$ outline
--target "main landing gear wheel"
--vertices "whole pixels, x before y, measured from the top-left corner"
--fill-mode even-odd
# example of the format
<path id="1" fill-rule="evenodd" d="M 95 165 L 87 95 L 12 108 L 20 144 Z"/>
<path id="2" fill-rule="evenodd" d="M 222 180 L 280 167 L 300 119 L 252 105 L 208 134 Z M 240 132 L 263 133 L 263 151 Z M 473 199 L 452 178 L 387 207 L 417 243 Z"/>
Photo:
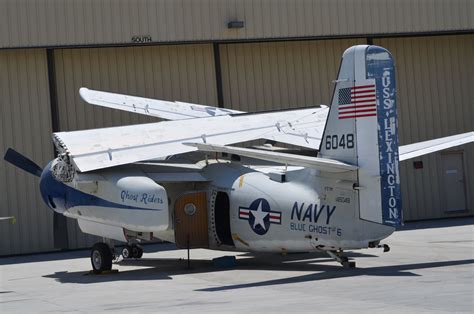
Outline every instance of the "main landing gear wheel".
<path id="1" fill-rule="evenodd" d="M 141 258 L 143 255 L 143 250 L 140 246 L 136 245 L 126 245 L 122 250 L 122 255 L 124 259 L 135 258 Z"/>
<path id="2" fill-rule="evenodd" d="M 143 251 L 142 247 L 141 247 L 137 245 L 136 245 L 132 247 L 132 257 L 139 259 L 140 258 L 143 256 Z"/>
<path id="3" fill-rule="evenodd" d="M 126 245 L 122 250 L 122 255 L 124 259 L 127 259 L 132 257 L 132 247 L 128 245 Z"/>
<path id="4" fill-rule="evenodd" d="M 113 256 L 111 251 L 108 245 L 104 243 L 97 243 L 92 247 L 91 254 L 91 262 L 93 269 L 93 273 L 99 274 L 105 271 L 110 271 L 112 267 L 112 262 Z"/>

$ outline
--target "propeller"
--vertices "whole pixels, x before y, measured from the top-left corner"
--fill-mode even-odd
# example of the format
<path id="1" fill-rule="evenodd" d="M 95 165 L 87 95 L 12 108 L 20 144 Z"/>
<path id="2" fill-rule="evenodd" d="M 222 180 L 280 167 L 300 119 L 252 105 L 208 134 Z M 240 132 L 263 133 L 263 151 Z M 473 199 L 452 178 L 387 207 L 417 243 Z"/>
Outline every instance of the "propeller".
<path id="1" fill-rule="evenodd" d="M 25 171 L 38 177 L 40 177 L 42 173 L 43 169 L 40 167 L 35 163 L 20 153 L 11 148 L 9 148 L 5 154 L 4 159 L 6 161 Z"/>

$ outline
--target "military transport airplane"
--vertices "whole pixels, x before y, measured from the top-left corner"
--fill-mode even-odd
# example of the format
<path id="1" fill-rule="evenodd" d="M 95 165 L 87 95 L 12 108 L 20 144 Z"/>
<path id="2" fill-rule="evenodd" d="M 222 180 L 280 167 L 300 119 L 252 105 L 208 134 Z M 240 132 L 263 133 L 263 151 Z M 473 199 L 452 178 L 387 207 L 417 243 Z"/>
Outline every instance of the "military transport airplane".
<path id="1" fill-rule="evenodd" d="M 124 258 L 139 258 L 144 253 L 138 243 L 156 238 L 176 243 L 179 248 L 203 248 L 252 252 L 326 252 L 345 267 L 354 267 L 355 263 L 343 255 L 343 251 L 372 247 L 389 247 L 380 243 L 402 223 L 399 162 L 429 153 L 474 141 L 474 132 L 466 133 L 399 147 L 394 63 L 390 53 L 382 47 L 359 45 L 347 49 L 343 55 L 330 106 L 271 112 L 251 113 L 179 102 L 170 102 L 97 91 L 81 88 L 80 95 L 86 103 L 173 120 L 147 124 L 67 132 L 53 133 L 53 141 L 60 154 L 43 169 L 11 148 L 4 159 L 40 178 L 40 191 L 45 203 L 53 210 L 77 221 L 83 232 L 102 237 L 105 241 L 95 244 L 91 251 L 91 262 L 95 273 L 111 269 L 113 258 L 118 257 L 113 248 L 113 240 L 127 243 L 121 253 Z M 264 139 L 316 150 L 312 156 L 293 154 L 280 150 L 242 148 L 228 145 L 256 139 Z M 204 152 L 202 160 L 196 161 L 195 151 Z"/>

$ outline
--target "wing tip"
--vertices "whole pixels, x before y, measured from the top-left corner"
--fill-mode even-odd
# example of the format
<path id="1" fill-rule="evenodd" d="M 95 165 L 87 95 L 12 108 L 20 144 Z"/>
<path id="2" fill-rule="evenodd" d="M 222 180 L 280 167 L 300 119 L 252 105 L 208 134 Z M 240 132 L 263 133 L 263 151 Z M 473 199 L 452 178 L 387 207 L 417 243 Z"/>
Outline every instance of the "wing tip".
<path id="1" fill-rule="evenodd" d="M 88 102 L 87 97 L 89 95 L 87 95 L 89 91 L 89 89 L 85 87 L 81 87 L 79 90 L 79 93 L 82 99 L 86 102 Z"/>

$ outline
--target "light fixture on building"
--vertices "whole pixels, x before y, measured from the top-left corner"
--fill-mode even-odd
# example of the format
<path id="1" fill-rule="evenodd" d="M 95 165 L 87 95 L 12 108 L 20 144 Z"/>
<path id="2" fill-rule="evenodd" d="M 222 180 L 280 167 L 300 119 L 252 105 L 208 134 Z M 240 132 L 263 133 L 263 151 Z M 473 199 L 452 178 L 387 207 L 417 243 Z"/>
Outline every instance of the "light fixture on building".
<path id="1" fill-rule="evenodd" d="M 228 21 L 227 27 L 230 29 L 239 29 L 244 27 L 244 22 L 242 21 L 230 21 L 229 23 Z"/>
<path id="2" fill-rule="evenodd" d="M 414 161 L 413 163 L 414 169 L 423 169 L 423 161 Z"/>

